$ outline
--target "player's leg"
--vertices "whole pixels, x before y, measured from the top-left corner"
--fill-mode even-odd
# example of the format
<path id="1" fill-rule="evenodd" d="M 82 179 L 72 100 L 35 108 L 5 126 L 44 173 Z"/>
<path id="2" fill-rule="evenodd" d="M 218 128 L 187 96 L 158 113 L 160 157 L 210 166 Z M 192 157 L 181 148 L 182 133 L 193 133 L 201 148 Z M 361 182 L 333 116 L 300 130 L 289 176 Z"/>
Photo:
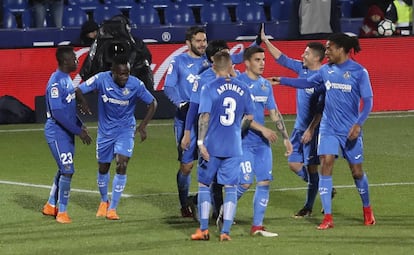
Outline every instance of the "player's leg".
<path id="1" fill-rule="evenodd" d="M 369 192 L 369 188 L 368 177 L 364 172 L 362 168 L 363 156 L 363 142 L 361 136 L 353 141 L 347 141 L 344 150 L 344 155 L 348 162 L 355 184 L 360 195 L 363 206 L 364 220 L 364 225 L 374 225 L 376 222 L 374 215 L 371 208 Z"/>
<path id="2" fill-rule="evenodd" d="M 114 150 L 116 166 L 116 173 L 114 176 L 112 184 L 112 194 L 110 204 L 107 213 L 106 218 L 112 220 L 118 220 L 119 216 L 117 215 L 116 210 L 124 190 L 127 182 L 127 168 L 129 160 L 132 155 L 134 148 L 134 130 L 126 130 L 116 138 L 116 141 L 114 146 Z"/>
<path id="3" fill-rule="evenodd" d="M 60 175 L 59 165 L 60 159 L 59 154 L 56 148 L 57 148 L 57 141 L 53 141 L 53 142 L 48 143 L 48 145 L 52 155 L 57 163 L 58 169 L 54 178 L 54 180 L 50 191 L 48 200 L 44 206 L 41 212 L 45 215 L 52 216 L 56 217 L 58 210 L 57 206 L 58 196 L 58 191 Z"/>
<path id="4" fill-rule="evenodd" d="M 211 205 L 211 199 L 210 188 L 209 186 L 217 172 L 219 160 L 217 158 L 211 157 L 209 162 L 203 160 L 200 156 L 198 163 L 198 169 L 197 174 L 198 178 L 198 210 L 200 226 L 195 233 L 191 235 L 191 240 L 209 240 L 209 233 L 208 229 L 210 213 Z"/>
<path id="5" fill-rule="evenodd" d="M 190 175 L 193 165 L 194 157 L 194 153 L 196 146 L 196 139 L 194 130 L 191 130 L 190 135 L 190 146 L 186 151 L 181 149 L 180 142 L 184 134 L 184 126 L 185 122 L 175 117 L 174 122 L 174 131 L 175 135 L 178 154 L 178 159 L 180 162 L 180 166 L 177 173 L 176 178 L 179 200 L 181 208 L 181 213 L 183 217 L 193 217 L 192 213 L 188 206 L 188 201 L 189 189 L 191 182 L 191 175 Z"/>
<path id="6" fill-rule="evenodd" d="M 233 223 L 236 212 L 237 204 L 237 186 L 239 183 L 240 170 L 239 168 L 241 163 L 242 157 L 239 157 L 233 157 L 222 160 L 220 168 L 218 169 L 217 176 L 218 183 L 223 184 L 224 186 L 224 192 L 225 194 L 223 204 L 223 224 L 222 228 L 220 232 L 220 241 L 230 240 L 230 233 L 231 227 Z"/>
<path id="7" fill-rule="evenodd" d="M 114 156 L 114 139 L 109 139 L 102 137 L 98 132 L 97 141 L 97 147 L 96 151 L 98 160 L 98 164 L 97 183 L 99 192 L 101 197 L 99 206 L 96 215 L 98 217 L 106 217 L 107 211 L 109 206 L 108 189 L 109 184 L 110 180 L 110 171 L 111 162 Z"/>
<path id="8" fill-rule="evenodd" d="M 272 172 L 272 153 L 271 149 L 269 145 L 264 144 L 261 146 L 256 148 L 254 160 L 252 166 L 253 171 L 256 177 L 256 188 L 255 193 L 253 199 L 253 220 L 250 235 L 259 235 L 267 237 L 275 237 L 279 234 L 266 231 L 266 230 L 263 224 L 265 213 L 268 205 L 270 192 L 269 193 L 270 184 L 273 179 Z"/>
<path id="9" fill-rule="evenodd" d="M 319 134 L 319 141 L 318 154 L 320 155 L 321 165 L 321 173 L 319 179 L 319 191 L 320 197 L 324 211 L 324 218 L 322 222 L 318 227 L 318 229 L 322 230 L 334 227 L 333 221 L 332 212 L 332 199 L 331 201 L 333 182 L 332 177 L 332 173 L 335 160 L 338 153 L 340 142 L 336 136 L 327 134 L 325 135 Z"/>
<path id="10" fill-rule="evenodd" d="M 215 176 L 210 188 L 211 189 L 212 203 L 212 219 L 216 221 L 219 216 L 220 212 L 220 209 L 223 204 L 223 185 L 217 183 L 217 177 Z"/>
<path id="11" fill-rule="evenodd" d="M 243 195 L 251 186 L 253 182 L 254 177 L 253 166 L 255 159 L 254 150 L 255 149 L 250 146 L 243 146 L 243 151 L 242 160 L 240 164 L 239 183 L 237 187 L 237 199 L 240 199 Z"/>
<path id="12" fill-rule="evenodd" d="M 58 212 L 56 216 L 56 221 L 60 223 L 71 223 L 71 220 L 67 212 L 67 206 L 69 201 L 71 186 L 71 182 L 74 171 L 73 159 L 74 157 L 74 141 L 73 137 L 61 137 L 59 140 L 49 144 L 51 150 L 53 155 L 58 155 L 59 159 L 57 162 L 59 169 L 60 174 L 58 184 L 59 189 L 58 192 Z"/>
<path id="13" fill-rule="evenodd" d="M 299 178 L 306 182 L 308 182 L 308 178 L 306 166 L 303 164 L 304 160 L 303 144 L 302 144 L 301 140 L 304 132 L 297 129 L 294 129 L 290 137 L 290 140 L 292 144 L 293 150 L 291 155 L 289 155 L 288 160 L 288 164 L 291 171 L 295 173 Z"/>

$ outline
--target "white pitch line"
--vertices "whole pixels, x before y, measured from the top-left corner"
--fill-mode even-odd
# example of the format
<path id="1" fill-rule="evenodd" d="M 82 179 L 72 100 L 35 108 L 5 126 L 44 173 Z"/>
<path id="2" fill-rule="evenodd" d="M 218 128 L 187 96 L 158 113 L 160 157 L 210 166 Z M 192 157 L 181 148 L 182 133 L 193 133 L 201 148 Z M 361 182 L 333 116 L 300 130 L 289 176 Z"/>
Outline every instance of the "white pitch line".
<path id="1" fill-rule="evenodd" d="M 391 116 L 390 112 L 383 112 L 375 113 L 371 114 L 369 118 L 377 119 L 380 118 L 401 118 L 414 117 L 414 115 L 410 113 L 412 112 L 411 111 L 407 111 L 407 112 L 397 112 Z M 42 131 L 45 129 L 41 128 L 34 128 L 30 129 L 16 129 L 0 130 L 0 133 L 4 133 L 23 132 L 33 132 Z M 171 123 L 149 123 L 148 126 L 172 126 L 173 122 L 171 120 Z M 288 122 L 293 122 L 296 120 L 294 119 L 286 119 L 283 121 Z M 97 129 L 97 126 L 88 126 L 88 129 Z M 403 113 L 408 113 L 409 114 L 400 114 Z M 269 122 L 271 121 L 267 121 L 265 122 Z"/>
<path id="2" fill-rule="evenodd" d="M 10 185 L 30 187 L 49 189 L 52 187 L 46 185 L 42 185 L 26 183 L 6 181 L 0 180 L 0 184 L 5 184 Z M 403 186 L 414 185 L 414 182 L 401 182 L 399 183 L 387 183 L 369 184 L 370 187 L 377 187 L 398 186 Z M 158 196 L 177 195 L 177 193 L 169 192 L 164 193 L 142 194 L 135 195 L 129 194 L 123 194 L 122 197 L 143 197 Z M 279 188 L 271 189 L 271 191 L 282 192 L 290 191 L 305 190 L 308 188 L 306 187 L 287 187 L 285 188 Z M 88 193 L 99 194 L 99 192 L 94 190 L 78 189 L 74 188 L 70 190 L 74 192 L 84 193 Z M 340 189 L 355 188 L 355 185 L 335 185 L 335 189 Z M 249 189 L 250 192 L 254 191 L 254 189 Z"/>

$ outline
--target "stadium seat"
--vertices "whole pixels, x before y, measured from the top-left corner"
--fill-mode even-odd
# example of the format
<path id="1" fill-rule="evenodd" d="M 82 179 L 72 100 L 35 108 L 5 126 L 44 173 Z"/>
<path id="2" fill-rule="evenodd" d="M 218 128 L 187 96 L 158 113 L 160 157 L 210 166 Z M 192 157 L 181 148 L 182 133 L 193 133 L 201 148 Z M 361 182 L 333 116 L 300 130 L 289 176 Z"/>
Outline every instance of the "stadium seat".
<path id="1" fill-rule="evenodd" d="M 129 12 L 129 16 L 131 23 L 132 26 L 137 27 L 143 25 L 160 25 L 160 20 L 158 14 L 158 12 L 154 9 L 152 5 L 146 4 L 141 4 L 137 5 L 133 5 Z"/>
<path id="2" fill-rule="evenodd" d="M 119 9 L 124 10 L 124 9 L 128 10 L 130 9 L 137 4 L 135 1 L 136 0 L 105 0 L 105 4 L 111 5 L 114 6 Z"/>
<path id="3" fill-rule="evenodd" d="M 351 18 L 352 16 L 352 12 L 353 4 L 354 4 L 352 0 L 339 0 L 340 7 L 341 11 L 341 17 L 344 18 Z"/>
<path id="4" fill-rule="evenodd" d="M 291 0 L 279 0 L 273 2 L 270 7 L 270 17 L 271 21 L 278 21 L 285 20 L 289 20 L 291 12 L 291 4 L 292 6 Z"/>
<path id="5" fill-rule="evenodd" d="M 217 2 L 209 2 L 211 3 L 205 5 L 201 7 L 200 11 L 201 21 L 202 24 L 213 23 L 231 23 L 231 18 L 229 13 L 227 7 Z"/>
<path id="6" fill-rule="evenodd" d="M 236 6 L 236 15 L 237 21 L 242 22 L 254 23 L 258 23 L 265 22 L 266 18 L 263 7 L 258 4 L 254 2 L 243 2 Z"/>
<path id="7" fill-rule="evenodd" d="M 64 8 L 62 21 L 62 25 L 65 27 L 81 27 L 88 19 L 88 17 L 85 11 L 83 11 L 80 7 L 74 6 L 65 6 Z"/>
<path id="8" fill-rule="evenodd" d="M 28 29 L 29 28 L 34 27 L 34 25 L 32 17 L 32 13 L 30 9 L 26 9 L 26 10 L 22 12 L 21 16 L 22 20 L 22 26 L 24 29 Z"/>
<path id="9" fill-rule="evenodd" d="M 8 9 L 10 12 L 14 13 L 18 12 L 21 13 L 27 9 L 29 8 L 28 0 L 3 0 L 3 7 L 4 9 Z"/>
<path id="10" fill-rule="evenodd" d="M 13 29 L 17 28 L 17 25 L 16 18 L 12 12 L 6 9 L 4 10 L 3 11 L 3 28 L 8 29 Z"/>
<path id="11" fill-rule="evenodd" d="M 107 20 L 113 17 L 114 16 L 122 14 L 122 12 L 117 8 L 113 6 L 109 6 L 99 5 L 101 6 L 97 6 L 96 9 L 93 10 L 93 19 L 99 24 L 100 24 L 105 20 Z"/>
<path id="12" fill-rule="evenodd" d="M 176 4 L 177 3 L 186 5 L 190 7 L 201 7 L 208 4 L 209 3 L 211 3 L 207 0 L 175 0 Z"/>
<path id="13" fill-rule="evenodd" d="M 82 9 L 83 10 L 89 10 L 87 11 L 95 10 L 97 7 L 102 5 L 99 0 L 68 0 L 68 4 L 71 5 L 76 5 Z"/>
<path id="14" fill-rule="evenodd" d="M 193 13 L 193 12 L 188 6 L 180 4 L 173 4 L 164 9 L 165 20 L 166 25 L 194 25 L 195 23 L 195 19 Z"/>

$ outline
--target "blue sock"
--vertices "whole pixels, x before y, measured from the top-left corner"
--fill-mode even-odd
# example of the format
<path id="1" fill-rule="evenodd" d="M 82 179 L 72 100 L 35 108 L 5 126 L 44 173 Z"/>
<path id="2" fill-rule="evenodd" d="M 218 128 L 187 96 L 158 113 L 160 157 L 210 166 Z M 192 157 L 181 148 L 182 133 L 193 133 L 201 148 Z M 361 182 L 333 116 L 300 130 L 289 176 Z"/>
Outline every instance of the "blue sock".
<path id="1" fill-rule="evenodd" d="M 240 184 L 237 186 L 237 200 L 239 200 L 242 196 L 248 189 L 247 189 Z"/>
<path id="2" fill-rule="evenodd" d="M 256 189 L 253 200 L 253 210 L 254 208 L 253 217 L 253 226 L 262 226 L 265 212 L 266 211 L 269 199 L 269 186 L 267 185 L 265 186 L 256 186 Z"/>
<path id="3" fill-rule="evenodd" d="M 179 170 L 177 174 L 177 185 L 179 197 L 180 204 L 182 208 L 186 207 L 187 205 L 187 200 L 189 192 L 190 182 L 191 182 L 191 178 L 190 174 L 186 175 L 183 175 L 181 171 Z"/>
<path id="4" fill-rule="evenodd" d="M 127 177 L 125 173 L 125 175 L 115 174 L 112 185 L 112 198 L 110 204 L 109 209 L 116 209 L 118 205 L 120 199 L 125 187 L 127 181 Z"/>
<path id="5" fill-rule="evenodd" d="M 60 212 L 64 212 L 67 210 L 67 206 L 70 194 L 70 191 L 71 179 L 72 178 L 61 175 L 59 179 L 59 206 L 58 211 Z"/>
<path id="6" fill-rule="evenodd" d="M 295 172 L 300 178 L 306 182 L 308 182 L 308 172 L 306 166 L 304 166 L 297 172 Z"/>
<path id="7" fill-rule="evenodd" d="M 54 181 L 51 188 L 49 196 L 48 203 L 54 206 L 56 206 L 58 198 L 58 191 L 59 187 L 60 173 L 58 170 L 54 178 Z"/>
<path id="8" fill-rule="evenodd" d="M 368 207 L 370 204 L 369 194 L 369 190 L 368 179 L 365 173 L 364 173 L 363 177 L 359 179 L 354 179 L 354 181 L 360 195 L 363 205 L 363 207 Z"/>
<path id="9" fill-rule="evenodd" d="M 198 202 L 197 206 L 198 206 L 200 225 L 200 229 L 203 231 L 207 229 L 208 229 L 209 220 L 211 205 L 211 200 L 210 187 L 204 186 L 199 186 L 198 191 Z"/>
<path id="10" fill-rule="evenodd" d="M 230 229 L 233 223 L 237 205 L 237 186 L 225 186 L 224 191 L 225 189 L 225 196 L 223 205 L 224 209 L 223 214 L 223 227 L 221 231 L 221 234 L 225 233 L 228 234 L 230 233 Z"/>
<path id="11" fill-rule="evenodd" d="M 324 214 L 332 214 L 332 203 L 331 198 L 333 182 L 332 180 L 332 176 L 325 176 L 321 175 L 319 178 L 319 191 L 323 209 L 324 209 Z"/>
<path id="12" fill-rule="evenodd" d="M 318 192 L 319 178 L 319 174 L 317 173 L 310 173 L 309 176 L 308 188 L 307 193 L 307 197 L 305 205 L 305 208 L 312 210 L 316 196 Z"/>
<path id="13" fill-rule="evenodd" d="M 110 178 L 110 173 L 102 174 L 98 172 L 97 177 L 97 181 L 98 187 L 101 197 L 101 201 L 103 202 L 107 202 L 108 200 L 108 186 Z"/>

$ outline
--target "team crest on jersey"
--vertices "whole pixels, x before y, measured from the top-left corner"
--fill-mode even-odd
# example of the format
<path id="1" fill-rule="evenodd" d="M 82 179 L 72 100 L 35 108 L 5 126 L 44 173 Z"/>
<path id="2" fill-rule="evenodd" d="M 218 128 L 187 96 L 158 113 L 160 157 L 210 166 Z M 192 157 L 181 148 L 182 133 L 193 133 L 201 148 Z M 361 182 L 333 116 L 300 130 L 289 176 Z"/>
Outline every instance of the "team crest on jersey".
<path id="1" fill-rule="evenodd" d="M 208 60 L 204 60 L 203 63 L 203 67 L 206 68 L 210 66 L 210 62 L 209 64 Z"/>
<path id="2" fill-rule="evenodd" d="M 263 83 L 261 85 L 261 89 L 264 91 L 268 90 L 267 89 L 266 85 Z"/>
<path id="3" fill-rule="evenodd" d="M 128 88 L 125 88 L 122 93 L 124 94 L 122 95 L 128 95 L 130 92 Z"/>
<path id="4" fill-rule="evenodd" d="M 197 92 L 198 88 L 198 81 L 196 80 L 193 84 L 192 90 L 193 92 Z"/>
<path id="5" fill-rule="evenodd" d="M 349 79 L 351 76 L 350 72 L 348 71 L 346 71 L 343 76 L 345 79 Z"/>
<path id="6" fill-rule="evenodd" d="M 247 181 L 251 180 L 250 179 L 250 175 L 248 174 L 244 174 L 243 179 Z"/>
<path id="7" fill-rule="evenodd" d="M 57 87 L 52 87 L 51 90 L 50 95 L 51 93 L 51 98 L 58 98 L 59 96 L 59 91 Z"/>

